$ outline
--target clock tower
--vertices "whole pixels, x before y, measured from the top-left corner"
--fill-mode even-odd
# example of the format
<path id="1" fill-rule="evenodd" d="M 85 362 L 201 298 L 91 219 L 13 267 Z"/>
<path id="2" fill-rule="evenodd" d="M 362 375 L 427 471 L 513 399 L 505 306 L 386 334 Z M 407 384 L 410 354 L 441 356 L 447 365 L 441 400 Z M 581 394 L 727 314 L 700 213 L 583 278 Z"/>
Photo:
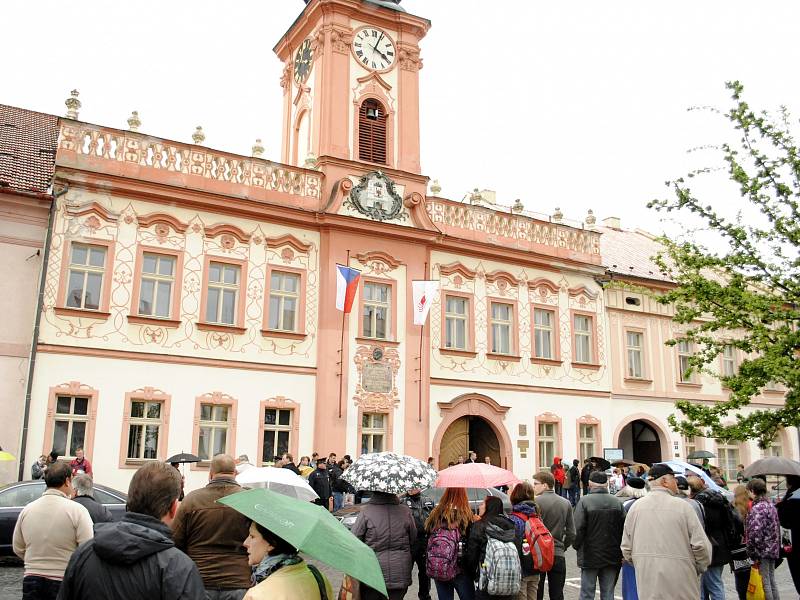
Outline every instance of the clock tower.
<path id="1" fill-rule="evenodd" d="M 282 150 L 281 160 L 286 164 L 303 166 L 309 156 L 361 162 L 368 169 L 385 169 L 420 175 L 419 96 L 418 76 L 421 65 L 419 42 L 431 27 L 429 20 L 406 13 L 397 0 L 310 0 L 303 11 L 273 49 L 285 66 L 281 82 L 283 91 Z"/>

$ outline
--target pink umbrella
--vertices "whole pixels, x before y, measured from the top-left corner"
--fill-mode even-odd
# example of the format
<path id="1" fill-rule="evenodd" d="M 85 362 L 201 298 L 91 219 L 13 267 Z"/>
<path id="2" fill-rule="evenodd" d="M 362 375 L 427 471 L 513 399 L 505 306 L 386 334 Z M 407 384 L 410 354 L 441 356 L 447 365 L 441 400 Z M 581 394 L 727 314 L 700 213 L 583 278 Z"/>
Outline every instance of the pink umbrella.
<path id="1" fill-rule="evenodd" d="M 512 472 L 495 466 L 483 463 L 465 463 L 446 468 L 439 472 L 435 487 L 487 488 L 520 483 Z"/>

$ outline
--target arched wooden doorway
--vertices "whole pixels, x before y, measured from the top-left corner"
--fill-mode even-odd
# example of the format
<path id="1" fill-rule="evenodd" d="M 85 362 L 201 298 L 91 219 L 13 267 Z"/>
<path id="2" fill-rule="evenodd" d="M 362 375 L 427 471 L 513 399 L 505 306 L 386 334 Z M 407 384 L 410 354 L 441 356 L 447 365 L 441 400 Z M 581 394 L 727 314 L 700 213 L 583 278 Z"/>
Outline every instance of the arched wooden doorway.
<path id="1" fill-rule="evenodd" d="M 438 402 L 443 419 L 434 436 L 432 447 L 432 454 L 437 460 L 438 468 L 446 468 L 449 461 L 456 461 L 460 453 L 466 457 L 469 450 L 475 451 L 478 455 L 478 460 L 483 461 L 485 456 L 490 456 L 492 464 L 512 470 L 512 449 L 510 437 L 504 425 L 505 413 L 510 409 L 500 405 L 489 397 L 479 394 L 466 394 L 457 398 L 450 402 Z"/>
<path id="2" fill-rule="evenodd" d="M 638 419 L 634 418 L 618 430 L 616 435 L 617 447 L 623 449 L 624 457 L 641 463 L 650 464 L 670 459 L 667 437 L 656 424 L 648 419 Z"/>

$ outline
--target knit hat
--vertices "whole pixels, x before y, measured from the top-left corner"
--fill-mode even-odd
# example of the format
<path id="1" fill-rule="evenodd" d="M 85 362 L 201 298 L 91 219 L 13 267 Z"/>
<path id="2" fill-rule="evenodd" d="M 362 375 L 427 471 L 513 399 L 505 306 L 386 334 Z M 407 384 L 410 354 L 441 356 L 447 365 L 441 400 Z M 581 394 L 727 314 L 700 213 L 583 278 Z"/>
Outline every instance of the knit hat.
<path id="1" fill-rule="evenodd" d="M 606 473 L 602 471 L 595 471 L 590 474 L 589 481 L 594 483 L 603 485 L 607 484 L 608 480 Z"/>
<path id="2" fill-rule="evenodd" d="M 657 463 L 650 468 L 649 473 L 649 478 L 652 480 L 656 480 L 666 475 L 675 475 L 674 471 L 668 465 L 661 463 Z"/>
<path id="3" fill-rule="evenodd" d="M 639 489 L 645 489 L 645 483 L 644 479 L 637 477 L 627 477 L 626 484 L 632 488 Z"/>

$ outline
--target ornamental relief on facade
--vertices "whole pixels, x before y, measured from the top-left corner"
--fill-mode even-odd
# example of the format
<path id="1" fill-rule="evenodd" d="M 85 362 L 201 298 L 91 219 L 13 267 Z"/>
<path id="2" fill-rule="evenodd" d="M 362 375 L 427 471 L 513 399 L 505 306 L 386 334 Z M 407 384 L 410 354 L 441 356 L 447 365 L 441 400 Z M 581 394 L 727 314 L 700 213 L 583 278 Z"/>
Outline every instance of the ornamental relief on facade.
<path id="1" fill-rule="evenodd" d="M 399 353 L 396 348 L 386 348 L 379 346 L 358 345 L 353 359 L 356 366 L 357 376 L 353 400 L 355 405 L 366 411 L 387 411 L 396 407 L 400 401 L 399 392 L 397 386 L 397 377 L 401 363 Z"/>
<path id="2" fill-rule="evenodd" d="M 84 223 L 85 215 L 74 216 L 61 206 L 56 217 L 44 291 L 44 322 L 50 326 L 43 331 L 42 342 L 63 343 L 67 340 L 94 340 L 98 347 L 132 350 L 167 349 L 177 352 L 208 351 L 209 356 L 242 360 L 258 360 L 258 355 L 311 357 L 316 334 L 318 305 L 317 246 L 289 235 L 268 237 L 258 224 L 249 233 L 230 223 L 206 225 L 198 213 L 183 222 L 171 215 L 137 214 L 133 205 L 127 206 L 113 222 L 105 221 L 95 212 L 88 216 L 97 218 L 97 227 L 87 228 Z M 145 323 L 130 323 L 127 316 L 138 314 L 138 307 L 134 305 L 134 277 L 140 244 L 158 252 L 158 248 L 181 253 L 180 279 L 172 284 L 180 287 L 175 320 L 161 325 L 156 317 Z M 200 319 L 204 263 L 208 256 L 221 259 L 234 258 L 245 262 L 246 268 L 246 285 L 238 301 L 244 302 L 244 333 L 221 331 L 201 331 L 195 326 Z M 103 289 L 108 291 L 108 319 L 87 310 L 63 317 L 52 309 L 63 305 L 67 281 L 61 282 L 62 270 L 68 272 L 70 244 L 72 240 L 90 244 L 95 240 L 113 241 L 107 254 L 114 262 L 103 274 Z M 305 323 L 301 325 L 305 337 L 301 339 L 270 338 L 260 334 L 269 292 L 265 279 L 268 265 L 280 268 L 283 264 L 305 273 Z"/>

